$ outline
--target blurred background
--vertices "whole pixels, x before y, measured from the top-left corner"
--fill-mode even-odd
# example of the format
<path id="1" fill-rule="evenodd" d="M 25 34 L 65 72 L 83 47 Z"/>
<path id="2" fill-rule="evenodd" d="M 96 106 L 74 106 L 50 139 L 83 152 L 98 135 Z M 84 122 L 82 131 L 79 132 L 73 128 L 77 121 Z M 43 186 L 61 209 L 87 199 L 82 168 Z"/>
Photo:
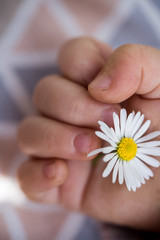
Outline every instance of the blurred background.
<path id="1" fill-rule="evenodd" d="M 19 122 L 26 116 L 34 113 L 34 108 L 32 104 L 32 93 L 37 82 L 45 75 L 58 72 L 56 57 L 61 44 L 70 38 L 87 35 L 94 37 L 109 44 L 114 48 L 126 43 L 140 43 L 160 48 L 160 0 L 154 0 L 80 0 L 0 0 L 0 239 L 3 240 L 68 240 L 101 240 L 102 237 L 99 224 L 94 220 L 83 215 L 67 211 L 56 206 L 52 207 L 34 203 L 28 200 L 21 191 L 16 181 L 16 173 L 18 166 L 27 158 L 18 150 L 16 139 L 16 133 Z M 105 239 L 151 239 L 151 236 L 141 232 L 137 232 L 106 224 Z M 158 239 L 157 235 L 152 234 L 152 239 Z"/>

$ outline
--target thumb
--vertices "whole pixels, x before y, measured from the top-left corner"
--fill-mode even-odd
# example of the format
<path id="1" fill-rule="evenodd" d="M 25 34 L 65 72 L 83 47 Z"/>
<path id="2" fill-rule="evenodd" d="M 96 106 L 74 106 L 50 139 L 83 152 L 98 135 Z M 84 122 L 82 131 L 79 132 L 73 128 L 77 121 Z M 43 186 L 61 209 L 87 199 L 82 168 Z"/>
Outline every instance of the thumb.
<path id="1" fill-rule="evenodd" d="M 93 81 L 88 85 L 88 90 L 91 96 L 101 102 L 114 103 L 119 103 L 131 97 L 134 93 L 141 95 L 145 98 L 155 99 L 160 97 L 160 51 L 152 47 L 142 45 L 132 44 L 128 44 L 117 48 L 109 58 L 101 71 Z"/>

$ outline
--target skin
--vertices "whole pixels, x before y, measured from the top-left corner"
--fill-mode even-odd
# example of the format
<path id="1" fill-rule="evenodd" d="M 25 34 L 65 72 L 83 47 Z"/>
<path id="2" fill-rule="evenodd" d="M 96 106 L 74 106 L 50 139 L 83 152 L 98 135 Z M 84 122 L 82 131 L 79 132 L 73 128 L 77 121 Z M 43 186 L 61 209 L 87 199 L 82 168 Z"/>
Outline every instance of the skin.
<path id="1" fill-rule="evenodd" d="M 40 114 L 39 116 L 32 116 L 24 120 L 19 128 L 18 139 L 20 147 L 25 153 L 29 155 L 29 160 L 22 164 L 18 172 L 18 178 L 22 189 L 29 198 L 35 201 L 50 204 L 59 204 L 71 209 L 82 212 L 94 217 L 99 220 L 112 222 L 118 224 L 136 228 L 159 231 L 160 209 L 160 169 L 153 168 L 154 177 L 134 193 L 128 191 L 125 185 L 112 184 L 112 177 L 102 178 L 101 176 L 106 164 L 99 160 L 95 167 L 93 165 L 91 159 L 86 157 L 87 153 L 101 146 L 101 141 L 95 136 L 94 131 L 98 127 L 97 122 L 100 119 L 112 126 L 112 111 L 119 112 L 120 106 L 126 108 L 128 113 L 133 110 L 143 112 L 146 119 L 150 119 L 152 123 L 149 131 L 160 130 L 160 125 L 159 121 L 160 117 L 160 70 L 159 66 L 160 58 L 160 51 L 154 48 L 147 46 L 130 44 L 122 46 L 114 51 L 108 46 L 94 39 L 88 38 L 78 38 L 67 42 L 62 48 L 59 55 L 59 67 L 63 76 L 49 76 L 41 80 L 37 86 L 34 93 L 34 103 Z"/>

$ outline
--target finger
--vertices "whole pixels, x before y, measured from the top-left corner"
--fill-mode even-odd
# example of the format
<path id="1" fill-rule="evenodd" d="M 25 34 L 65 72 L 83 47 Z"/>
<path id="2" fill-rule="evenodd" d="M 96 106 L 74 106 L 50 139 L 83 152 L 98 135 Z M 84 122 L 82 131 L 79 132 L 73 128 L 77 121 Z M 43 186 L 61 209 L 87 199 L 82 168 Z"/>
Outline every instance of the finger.
<path id="1" fill-rule="evenodd" d="M 59 54 L 59 65 L 60 69 L 65 76 L 70 79 L 84 85 L 88 85 L 89 82 L 96 76 L 103 66 L 105 62 L 105 61 L 111 53 L 112 51 L 111 47 L 97 40 L 88 37 L 84 37 L 82 38 L 78 38 L 68 41 L 62 48 Z"/>
<path id="2" fill-rule="evenodd" d="M 69 125 L 52 120 L 41 117 L 29 117 L 23 121 L 19 129 L 18 138 L 19 144 L 20 146 L 26 154 L 43 158 L 58 157 L 66 159 L 83 160 L 88 160 L 87 155 L 89 152 L 95 149 L 101 145 L 100 141 L 95 135 L 93 130 L 85 128 L 80 128 Z"/>
<path id="3" fill-rule="evenodd" d="M 83 87 L 77 84 L 59 76 L 55 75 L 53 76 L 49 76 L 40 81 L 36 88 L 34 96 L 34 102 L 38 110 L 42 113 L 52 118 L 65 122 L 76 125 L 88 127 L 88 126 L 93 127 L 97 127 L 98 120 L 101 120 L 105 122 L 110 125 L 112 124 L 112 118 L 113 112 L 119 112 L 120 107 L 116 104 L 103 104 L 97 101 L 90 97 L 87 90 Z"/>
<path id="4" fill-rule="evenodd" d="M 63 160 L 57 159 L 52 159 L 47 161 L 47 160 L 32 159 L 28 161 L 27 161 L 21 165 L 18 171 L 18 178 L 20 185 L 22 189 L 29 198 L 36 201 L 43 202 L 52 203 L 56 203 L 58 199 L 58 191 L 57 187 L 64 183 L 68 175 L 68 170 L 67 165 Z"/>
<path id="5" fill-rule="evenodd" d="M 115 103 L 124 101 L 135 93 L 142 95 L 145 98 L 150 98 L 152 99 L 160 97 L 160 70 L 159 66 L 160 58 L 160 50 L 147 46 L 141 45 L 129 44 L 120 47 L 110 56 L 106 64 L 102 70 L 94 80 L 90 84 L 88 89 L 91 96 L 98 100 L 98 101 L 105 102 Z"/>

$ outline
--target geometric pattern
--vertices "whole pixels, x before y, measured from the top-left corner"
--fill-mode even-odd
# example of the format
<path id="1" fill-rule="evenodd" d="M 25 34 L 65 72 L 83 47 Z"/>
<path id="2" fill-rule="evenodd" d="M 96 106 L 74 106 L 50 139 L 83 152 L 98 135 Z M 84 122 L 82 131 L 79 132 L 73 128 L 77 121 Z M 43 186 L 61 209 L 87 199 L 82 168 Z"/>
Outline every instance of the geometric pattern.
<path id="1" fill-rule="evenodd" d="M 59 72 L 57 67 L 55 66 L 47 66 L 49 67 L 35 68 L 37 67 L 30 68 L 32 67 L 26 68 L 28 67 L 22 67 L 14 69 L 14 70 L 21 80 L 24 88 L 25 88 L 29 96 L 32 97 L 33 92 L 35 87 L 39 80 L 46 76 L 47 75 L 54 74 L 58 74 Z"/>
<path id="2" fill-rule="evenodd" d="M 122 45 L 128 43 L 136 43 L 143 44 L 156 47 L 159 48 L 160 44 L 159 40 L 157 37 L 155 32 L 150 23 L 147 15 L 143 12 L 141 8 L 137 7 L 139 6 L 137 5 L 131 15 L 127 22 L 122 25 L 117 32 L 115 36 L 112 40 L 112 45 L 115 47 L 119 46 L 119 44 Z M 130 31 L 130 29 L 134 29 L 134 32 Z M 135 33 L 136 31 L 136 35 Z"/>
<path id="3" fill-rule="evenodd" d="M 14 122 L 19 120 L 22 119 L 23 115 L 19 109 L 18 109 L 16 105 L 12 100 L 12 99 L 8 93 L 6 87 L 4 86 L 0 75 L 0 120 L 3 121 Z"/>
<path id="4" fill-rule="evenodd" d="M 101 240 L 99 226 L 97 222 L 83 215 L 71 212 L 54 207 L 50 207 L 28 201 L 19 188 L 15 179 L 16 172 L 18 167 L 27 158 L 19 151 L 16 140 L 16 133 L 18 125 L 22 118 L 35 112 L 32 102 L 32 95 L 37 82 L 42 78 L 47 75 L 59 72 L 56 61 L 57 54 L 60 47 L 65 41 L 74 37 L 89 35 L 110 44 L 114 48 L 126 43 L 137 43 L 150 45 L 159 48 L 160 46 L 160 1 L 156 0 L 103 0 L 99 1 L 95 0 L 83 0 L 79 1 L 71 0 L 11 0 L 9 1 L 1 0 L 0 17 L 0 190 L 0 239 L 25 240 L 48 240 L 52 239 L 57 240 Z M 110 239 L 130 239 L 125 237 L 125 229 L 121 229 L 108 224 L 107 233 Z M 135 239 L 141 239 L 142 235 L 137 232 L 130 230 L 130 235 Z"/>

